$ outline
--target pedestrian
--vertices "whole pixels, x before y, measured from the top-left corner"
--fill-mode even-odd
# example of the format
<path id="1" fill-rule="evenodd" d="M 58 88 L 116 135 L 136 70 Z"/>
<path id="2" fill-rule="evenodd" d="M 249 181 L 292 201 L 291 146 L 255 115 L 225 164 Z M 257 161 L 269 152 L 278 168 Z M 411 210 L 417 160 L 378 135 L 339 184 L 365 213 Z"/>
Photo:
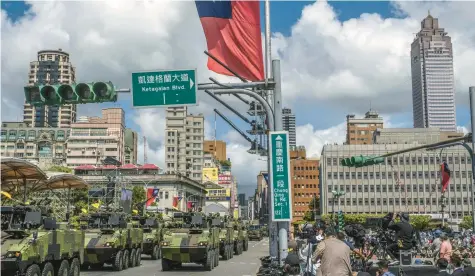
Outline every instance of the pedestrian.
<path id="1" fill-rule="evenodd" d="M 451 275 L 447 272 L 447 268 L 449 264 L 447 260 L 444 258 L 439 258 L 436 263 L 436 267 L 438 268 L 439 272 L 440 273 L 436 275 L 438 276 L 447 276 Z"/>
<path id="2" fill-rule="evenodd" d="M 466 276 L 467 274 L 464 270 L 463 263 L 463 259 L 461 255 L 462 254 L 456 253 L 452 254 L 451 259 L 454 269 L 451 275 L 456 276 Z"/>
<path id="3" fill-rule="evenodd" d="M 441 244 L 442 242 L 440 238 L 442 231 L 440 230 L 436 230 L 434 233 L 435 239 L 433 240 L 431 245 L 431 249 L 433 253 L 433 257 L 435 258 L 439 255 L 440 249 Z"/>
<path id="4" fill-rule="evenodd" d="M 314 264 L 319 258 L 321 261 L 321 265 L 317 275 L 326 276 L 352 276 L 352 271 L 350 261 L 350 249 L 345 243 L 340 240 L 336 238 L 336 234 L 333 229 L 329 228 L 326 234 L 327 238 L 318 244 L 317 248 L 312 258 Z"/>
<path id="5" fill-rule="evenodd" d="M 440 237 L 440 238 L 442 242 L 440 248 L 439 258 L 445 258 L 449 263 L 451 262 L 452 246 L 446 234 L 444 232 Z"/>
<path id="6" fill-rule="evenodd" d="M 376 276 L 396 276 L 391 272 L 389 270 L 389 262 L 385 260 L 378 262 L 378 270 L 376 274 Z"/>
<path id="7" fill-rule="evenodd" d="M 358 250 L 360 249 L 355 248 L 355 246 L 350 242 L 345 239 L 345 234 L 342 232 L 338 232 L 337 234 L 337 238 L 342 241 L 350 248 L 351 252 L 352 252 L 357 255 L 363 260 L 365 260 L 365 256 Z"/>
<path id="8" fill-rule="evenodd" d="M 300 272 L 300 260 L 298 254 L 298 248 L 297 243 L 295 240 L 291 240 L 288 244 L 288 248 L 289 252 L 284 262 L 284 272 L 288 273 L 290 275 L 298 275 Z"/>

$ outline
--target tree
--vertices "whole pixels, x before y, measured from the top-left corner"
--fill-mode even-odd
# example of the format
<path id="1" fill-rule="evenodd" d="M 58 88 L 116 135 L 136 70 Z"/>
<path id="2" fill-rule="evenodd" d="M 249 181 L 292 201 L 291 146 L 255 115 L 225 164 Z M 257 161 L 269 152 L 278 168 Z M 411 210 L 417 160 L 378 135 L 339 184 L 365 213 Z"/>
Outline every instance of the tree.
<path id="1" fill-rule="evenodd" d="M 85 189 L 77 189 L 72 191 L 71 196 L 71 203 L 74 207 L 73 215 L 77 215 L 81 213 L 81 209 L 87 209 L 88 199 L 88 191 L 85 187 Z"/>
<path id="2" fill-rule="evenodd" d="M 472 227 L 472 216 L 464 216 L 461 223 L 459 225 L 461 228 L 466 229 L 471 229 Z"/>
<path id="3" fill-rule="evenodd" d="M 227 167 L 231 166 L 231 161 L 227 160 L 223 160 L 219 162 L 221 163 L 220 164 L 223 166 L 229 166 Z"/>
<path id="4" fill-rule="evenodd" d="M 317 197 L 313 197 L 309 204 L 309 209 L 312 213 L 314 210 L 314 205 L 315 207 L 316 213 L 317 215 L 320 214 L 320 199 L 317 195 Z"/>
<path id="5" fill-rule="evenodd" d="M 53 166 L 51 167 L 46 171 L 56 172 L 71 173 L 73 173 L 73 169 L 67 167 L 59 166 Z"/>
<path id="6" fill-rule="evenodd" d="M 146 193 L 145 189 L 141 186 L 135 186 L 132 191 L 132 208 L 136 208 L 137 204 L 144 202 L 146 199 Z"/>

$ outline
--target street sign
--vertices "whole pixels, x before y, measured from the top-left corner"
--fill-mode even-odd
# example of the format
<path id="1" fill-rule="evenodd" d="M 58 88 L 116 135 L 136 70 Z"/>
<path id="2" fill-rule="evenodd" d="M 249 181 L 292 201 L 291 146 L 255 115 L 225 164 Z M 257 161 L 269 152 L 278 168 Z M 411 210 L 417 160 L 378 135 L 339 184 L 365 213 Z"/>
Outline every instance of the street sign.
<path id="1" fill-rule="evenodd" d="M 196 69 L 191 70 L 185 70 L 138 72 L 132 73 L 132 89 L 133 107 L 139 108 L 184 105 L 195 105 L 197 101 L 196 97 L 197 93 L 196 76 Z"/>
<path id="2" fill-rule="evenodd" d="M 292 217 L 291 198 L 291 189 L 289 148 L 288 133 L 287 131 L 276 131 L 274 132 L 270 132 L 270 158 L 271 162 L 269 178 L 270 178 L 271 196 L 272 208 L 271 206 L 272 221 L 291 221 Z"/>

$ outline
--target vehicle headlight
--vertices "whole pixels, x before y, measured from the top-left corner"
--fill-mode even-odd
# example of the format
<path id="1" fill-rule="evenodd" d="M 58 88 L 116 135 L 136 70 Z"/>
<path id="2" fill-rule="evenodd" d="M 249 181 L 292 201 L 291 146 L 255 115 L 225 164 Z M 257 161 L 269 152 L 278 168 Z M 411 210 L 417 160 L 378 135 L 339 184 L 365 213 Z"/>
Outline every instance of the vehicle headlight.
<path id="1" fill-rule="evenodd" d="M 197 245 L 202 246 L 206 246 L 209 244 L 206 242 L 199 242 L 199 244 Z"/>
<path id="2" fill-rule="evenodd" d="M 7 252 L 7 255 L 6 253 L 5 258 L 20 258 L 21 256 L 21 252 L 15 251 L 10 251 L 12 252 Z"/>
<path id="3" fill-rule="evenodd" d="M 161 244 L 161 246 L 168 246 L 169 244 L 170 243 L 166 241 L 162 241 Z"/>
<path id="4" fill-rule="evenodd" d="M 107 242 L 107 244 L 106 242 L 104 246 L 109 247 L 113 247 L 114 245 L 114 243 L 112 242 Z"/>

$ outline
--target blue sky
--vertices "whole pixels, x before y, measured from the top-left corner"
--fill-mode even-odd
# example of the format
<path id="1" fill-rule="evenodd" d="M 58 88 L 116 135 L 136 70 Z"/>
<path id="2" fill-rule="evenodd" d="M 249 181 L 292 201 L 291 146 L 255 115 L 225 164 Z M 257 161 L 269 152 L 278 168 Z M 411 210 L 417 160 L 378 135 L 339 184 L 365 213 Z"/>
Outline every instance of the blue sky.
<path id="1" fill-rule="evenodd" d="M 279 32 L 288 37 L 291 33 L 291 28 L 297 21 L 301 15 L 303 8 L 307 5 L 313 4 L 309 1 L 291 1 L 287 2 L 279 1 L 273 1 L 271 4 L 271 24 L 272 32 Z M 378 2 L 372 1 L 364 2 L 336 1 L 330 3 L 337 12 L 339 20 L 344 21 L 353 18 L 358 18 L 364 13 L 378 13 L 382 18 L 397 17 L 394 11 L 394 8 L 390 2 Z M 315 117 L 309 116 L 297 116 L 297 125 L 303 125 L 309 123 L 313 125 L 318 129 L 324 129 L 335 125 L 343 121 L 347 112 L 345 109 L 340 111 L 341 116 L 327 118 L 320 120 Z M 1 4 L 1 8 L 6 11 L 10 18 L 15 21 L 22 17 L 29 10 L 29 5 L 22 1 L 7 2 L 3 1 Z M 401 112 L 391 118 L 392 122 L 398 124 L 404 123 L 405 126 L 410 127 L 412 119 L 412 111 L 409 105 L 406 110 L 401 110 Z M 469 109 L 465 106 L 457 107 L 457 117 L 458 125 L 467 125 Z M 128 112 L 131 108 L 131 104 L 128 100 L 121 100 L 117 103 L 111 104 L 101 104 L 106 107 L 121 105 Z M 316 107 L 312 104 L 308 104 L 302 103 L 299 107 L 300 113 L 309 114 Z M 335 111 L 339 107 L 331 106 L 321 106 L 319 109 L 319 114 L 324 114 L 331 111 Z M 227 130 L 231 128 L 219 118 L 217 124 L 218 129 Z M 231 117 L 236 124 L 244 129 L 246 127 L 244 123 L 236 117 Z M 127 125 L 133 128 L 137 128 L 129 115 L 127 118 Z M 261 15 L 262 26 L 264 26 L 264 1 L 261 4 Z M 362 112 L 370 106 L 370 103 L 362 103 L 363 104 L 368 106 L 356 112 Z M 222 138 L 220 134 L 226 133 L 228 131 L 220 131 L 217 138 Z"/>

